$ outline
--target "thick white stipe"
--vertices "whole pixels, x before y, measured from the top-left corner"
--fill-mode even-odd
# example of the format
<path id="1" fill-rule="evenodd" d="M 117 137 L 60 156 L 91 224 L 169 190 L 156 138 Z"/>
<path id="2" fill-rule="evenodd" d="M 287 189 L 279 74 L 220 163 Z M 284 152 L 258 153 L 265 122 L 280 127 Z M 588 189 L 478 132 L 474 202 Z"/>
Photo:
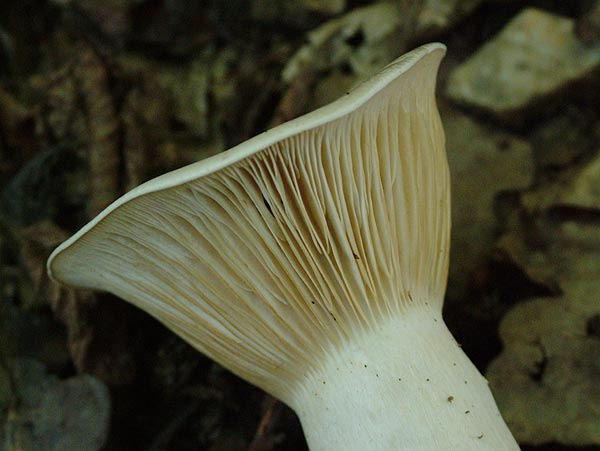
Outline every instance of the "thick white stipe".
<path id="1" fill-rule="evenodd" d="M 486 381 L 467 357 L 448 331 L 440 316 L 434 309 L 420 307 L 401 318 L 393 318 L 375 330 L 351 342 L 334 359 L 330 359 L 322 370 L 304 377 L 290 402 L 300 417 L 311 451 L 484 451 L 511 451 L 519 448 L 500 415 Z"/>

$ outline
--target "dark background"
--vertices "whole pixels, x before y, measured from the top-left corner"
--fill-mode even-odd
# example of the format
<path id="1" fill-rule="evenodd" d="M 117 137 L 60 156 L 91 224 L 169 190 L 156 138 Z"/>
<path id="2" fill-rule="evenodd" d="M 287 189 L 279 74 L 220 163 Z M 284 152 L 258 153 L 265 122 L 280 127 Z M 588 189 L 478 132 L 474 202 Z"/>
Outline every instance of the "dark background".
<path id="1" fill-rule="evenodd" d="M 484 106 L 450 92 L 452 76 L 529 7 L 569 19 L 574 48 L 593 59 L 600 54 L 600 7 L 593 1 L 464 0 L 395 2 L 396 15 L 378 15 L 369 9 L 375 2 L 348 0 L 313 2 L 306 0 L 217 1 L 151 0 L 2 0 L 0 7 L 0 390 L 0 450 L 78 449 L 129 450 L 306 450 L 298 419 L 289 409 L 203 357 L 142 312 L 109 295 L 59 288 L 45 276 L 45 261 L 51 250 L 117 197 L 147 179 L 224 150 L 272 126 L 325 104 L 405 51 L 431 40 L 444 42 L 449 50 L 440 72 L 439 103 L 446 129 L 453 182 L 453 246 L 445 318 L 459 343 L 489 380 L 507 421 L 526 450 L 600 449 L 600 270 L 600 203 L 598 69 L 596 62 L 541 93 L 535 90 L 559 71 L 547 66 L 546 54 L 565 52 L 550 26 L 546 44 L 529 46 L 523 63 L 537 75 L 528 82 L 505 80 L 503 87 L 536 93 L 517 107 L 503 110 L 499 102 Z M 312 54 L 302 66 L 289 63 L 312 38 Z M 492 48 L 490 58 L 510 60 L 512 48 Z M 336 24 L 330 36 L 317 38 L 310 34 L 325 24 Z M 554 66 L 571 65 L 579 56 L 568 51 Z M 587 434 L 564 433 L 583 423 L 590 425 Z M 84 430 L 68 429 L 69 420 L 82 422 Z M 492 101 L 497 88 L 492 77 L 489 88 Z"/>

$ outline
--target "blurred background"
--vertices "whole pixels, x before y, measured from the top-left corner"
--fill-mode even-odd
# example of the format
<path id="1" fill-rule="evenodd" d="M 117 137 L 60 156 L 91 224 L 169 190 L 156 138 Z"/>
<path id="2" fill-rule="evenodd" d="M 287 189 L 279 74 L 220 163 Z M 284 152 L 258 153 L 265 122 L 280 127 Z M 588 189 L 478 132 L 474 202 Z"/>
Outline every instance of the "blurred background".
<path id="1" fill-rule="evenodd" d="M 438 100 L 446 132 L 453 191 L 453 239 L 445 318 L 458 341 L 488 379 L 503 414 L 524 450 L 600 450 L 600 27 L 600 1 L 457 0 L 373 1 L 359 0 L 1 0 L 0 11 L 0 451 L 165 451 L 188 450 L 232 451 L 307 450 L 294 412 L 200 355 L 145 314 L 107 294 L 64 289 L 47 280 L 44 264 L 51 250 L 124 192 L 152 177 L 222 151 L 270 127 L 329 102 L 409 49 L 436 39 L 449 47 L 439 75 Z"/>

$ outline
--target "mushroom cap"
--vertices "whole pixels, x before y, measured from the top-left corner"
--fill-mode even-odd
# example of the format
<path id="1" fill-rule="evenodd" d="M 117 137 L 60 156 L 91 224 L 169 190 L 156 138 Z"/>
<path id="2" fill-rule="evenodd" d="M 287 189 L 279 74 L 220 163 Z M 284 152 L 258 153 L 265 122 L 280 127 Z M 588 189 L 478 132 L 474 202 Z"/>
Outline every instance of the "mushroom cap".
<path id="1" fill-rule="evenodd" d="M 449 226 L 449 181 L 442 126 L 435 103 L 435 83 L 438 65 L 446 50 L 442 44 L 427 44 L 403 56 L 335 102 L 261 134 L 225 152 L 151 180 L 122 196 L 53 252 L 48 261 L 48 274 L 55 280 L 68 285 L 109 291 L 150 313 L 204 353 L 247 380 L 284 400 L 299 376 L 317 368 L 321 362 L 355 336 L 374 328 L 382 320 L 404 315 L 407 310 L 427 304 L 441 310 L 447 273 Z"/>

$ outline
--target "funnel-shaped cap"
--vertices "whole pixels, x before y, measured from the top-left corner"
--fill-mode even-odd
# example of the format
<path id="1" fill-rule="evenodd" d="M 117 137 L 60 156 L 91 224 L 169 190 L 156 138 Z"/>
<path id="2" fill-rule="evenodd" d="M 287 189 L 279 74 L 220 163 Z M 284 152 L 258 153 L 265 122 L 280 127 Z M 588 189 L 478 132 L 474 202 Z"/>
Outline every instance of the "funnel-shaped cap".
<path id="1" fill-rule="evenodd" d="M 204 353 L 242 377 L 285 400 L 294 380 L 314 368 L 351 338 L 426 301 L 441 309 L 447 271 L 449 230 L 449 184 L 443 132 L 434 97 L 437 68 L 446 48 L 440 44 L 430 44 L 410 52 L 336 102 L 268 131 L 224 153 L 151 180 L 116 201 L 52 254 L 47 266 L 52 278 L 69 285 L 109 291 L 149 312 Z"/>

